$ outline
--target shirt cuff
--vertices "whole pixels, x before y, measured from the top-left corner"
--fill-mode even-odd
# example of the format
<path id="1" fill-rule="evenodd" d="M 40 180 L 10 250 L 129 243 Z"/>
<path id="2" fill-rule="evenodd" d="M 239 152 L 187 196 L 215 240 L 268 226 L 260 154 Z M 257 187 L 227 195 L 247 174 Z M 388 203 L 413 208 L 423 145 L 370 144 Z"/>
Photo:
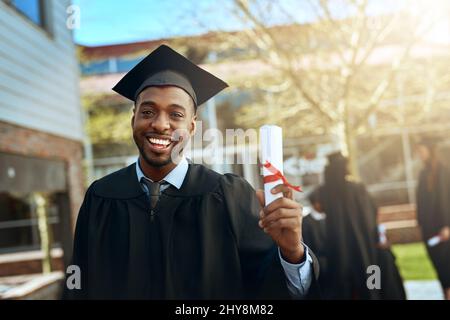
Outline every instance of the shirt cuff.
<path id="1" fill-rule="evenodd" d="M 307 293 L 311 285 L 313 276 L 312 267 L 313 260 L 309 253 L 309 248 L 303 243 L 302 243 L 305 249 L 305 253 L 306 259 L 299 264 L 293 264 L 286 261 L 282 257 L 280 249 L 278 248 L 279 257 L 287 279 L 287 285 L 290 293 L 296 298 L 303 298 Z"/>

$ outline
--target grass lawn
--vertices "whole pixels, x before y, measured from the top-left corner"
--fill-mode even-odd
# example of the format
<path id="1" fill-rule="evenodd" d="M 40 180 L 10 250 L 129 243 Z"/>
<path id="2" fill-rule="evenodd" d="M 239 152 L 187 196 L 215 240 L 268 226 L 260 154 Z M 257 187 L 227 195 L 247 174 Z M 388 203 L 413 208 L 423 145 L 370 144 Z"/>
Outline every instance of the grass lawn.
<path id="1" fill-rule="evenodd" d="M 403 244 L 398 244 L 392 245 L 392 250 L 396 258 L 396 262 L 404 281 L 409 280 L 430 280 L 437 279 L 437 276 L 431 262 L 428 257 L 424 243 L 418 242 L 417 243 Z"/>

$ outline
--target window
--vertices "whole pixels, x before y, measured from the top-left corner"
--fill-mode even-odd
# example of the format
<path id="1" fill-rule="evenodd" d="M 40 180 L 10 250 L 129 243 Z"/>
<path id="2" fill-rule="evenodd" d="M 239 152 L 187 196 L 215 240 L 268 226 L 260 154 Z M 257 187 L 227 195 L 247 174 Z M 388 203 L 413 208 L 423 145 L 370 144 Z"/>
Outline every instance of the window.
<path id="1" fill-rule="evenodd" d="M 144 57 L 140 57 L 136 58 L 129 58 L 131 59 L 123 58 L 118 58 L 117 63 L 117 72 L 127 72 L 129 71 L 139 63 L 143 58 Z"/>
<path id="2" fill-rule="evenodd" d="M 107 59 L 94 61 L 83 62 L 80 66 L 82 75 L 96 75 L 101 74 L 120 73 L 129 71 L 141 61 L 143 57 L 135 58 L 113 58 L 115 57 Z"/>
<path id="3" fill-rule="evenodd" d="M 16 252 L 26 250 L 40 250 L 40 237 L 38 225 L 38 220 L 36 212 L 36 207 L 33 202 L 33 193 L 25 194 L 0 192 L 0 253 Z M 61 210 L 58 203 L 58 193 L 47 193 L 43 195 L 45 200 L 45 207 L 47 211 L 52 247 L 61 247 L 61 229 L 60 220 Z"/>
<path id="4" fill-rule="evenodd" d="M 44 0 L 5 0 L 6 3 L 12 7 L 13 7 L 21 14 L 27 18 L 35 24 L 43 28 L 46 28 L 45 19 Z"/>
<path id="5" fill-rule="evenodd" d="M 54 247 L 67 247 L 72 240 L 64 238 L 70 233 L 70 205 L 67 188 L 66 171 L 65 161 L 58 160 L 35 158 L 19 155 L 0 153 L 0 202 L 0 254 L 28 250 L 35 250 L 40 248 L 39 213 L 45 212 L 49 229 L 49 235 Z"/>
<path id="6" fill-rule="evenodd" d="M 82 62 L 80 66 L 82 75 L 88 75 L 105 74 L 110 73 L 110 64 L 108 60 L 101 60 L 99 61 L 92 61 L 83 63 Z"/>

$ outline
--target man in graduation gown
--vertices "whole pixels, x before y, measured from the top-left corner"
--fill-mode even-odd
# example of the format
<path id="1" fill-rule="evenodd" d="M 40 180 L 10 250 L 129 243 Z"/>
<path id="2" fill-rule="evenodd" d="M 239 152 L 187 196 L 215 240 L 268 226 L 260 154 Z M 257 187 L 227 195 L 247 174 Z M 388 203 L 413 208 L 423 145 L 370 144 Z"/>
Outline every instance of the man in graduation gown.
<path id="1" fill-rule="evenodd" d="M 420 173 L 417 191 L 417 214 L 419 226 L 421 227 L 422 233 L 428 253 L 437 272 L 440 283 L 444 292 L 445 299 L 450 300 L 450 173 L 447 167 L 438 159 L 436 144 L 436 138 L 430 137 L 426 137 L 417 144 L 417 151 L 425 166 Z M 439 243 L 432 245 L 427 241 L 435 237 L 439 238 Z"/>
<path id="2" fill-rule="evenodd" d="M 135 163 L 94 182 L 88 189 L 77 220 L 74 244 L 73 263 L 81 269 L 81 289 L 66 289 L 64 295 L 67 299 L 171 299 L 312 298 L 317 297 L 316 277 L 318 273 L 318 264 L 312 253 L 301 241 L 301 206 L 292 199 L 292 192 L 284 185 L 276 186 L 274 193 L 282 192 L 284 196 L 261 209 L 264 199 L 263 192 L 256 193 L 244 179 L 232 174 L 219 174 L 202 165 L 189 163 L 183 154 L 174 151 L 194 133 L 197 107 L 226 87 L 226 83 L 197 66 L 164 44 L 156 49 L 127 74 L 113 89 L 136 103 L 131 121 L 134 139 L 140 154 Z"/>
<path id="3" fill-rule="evenodd" d="M 341 153 L 337 152 L 329 155 L 329 163 L 325 170 L 325 184 L 320 189 L 319 198 L 326 216 L 326 245 L 327 269 L 331 272 L 323 289 L 326 293 L 326 298 L 331 299 L 406 299 L 401 277 L 395 264 L 395 259 L 388 247 L 380 247 L 377 223 L 377 209 L 372 199 L 363 184 L 351 181 L 347 177 L 347 160 Z M 372 265 L 379 266 L 381 274 L 381 289 L 370 289 L 367 285 L 367 268 Z"/>

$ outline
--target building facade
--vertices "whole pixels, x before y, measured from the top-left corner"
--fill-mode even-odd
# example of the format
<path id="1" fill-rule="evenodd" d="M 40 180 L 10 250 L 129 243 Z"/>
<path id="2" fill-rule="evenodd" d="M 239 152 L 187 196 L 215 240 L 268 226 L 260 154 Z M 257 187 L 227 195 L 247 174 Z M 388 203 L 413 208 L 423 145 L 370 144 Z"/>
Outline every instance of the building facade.
<path id="1" fill-rule="evenodd" d="M 68 17 L 67 9 L 71 5 L 70 1 L 34 0 L 24 1 L 0 0 L 0 254 L 3 258 L 0 268 L 0 276 L 18 273 L 31 273 L 40 271 L 32 268 L 32 263 L 26 263 L 26 252 L 32 252 L 40 249 L 42 238 L 37 216 L 40 208 L 46 210 L 51 239 L 50 244 L 54 257 L 65 257 L 66 262 L 70 255 L 73 224 L 81 204 L 84 192 L 83 169 L 82 165 L 84 132 L 79 94 L 79 74 L 75 48 L 72 38 L 72 31 L 66 25 Z M 16 266 L 22 260 L 13 258 L 16 268 L 7 267 L 9 260 L 5 257 L 19 252 L 23 258 L 24 268 Z"/>

